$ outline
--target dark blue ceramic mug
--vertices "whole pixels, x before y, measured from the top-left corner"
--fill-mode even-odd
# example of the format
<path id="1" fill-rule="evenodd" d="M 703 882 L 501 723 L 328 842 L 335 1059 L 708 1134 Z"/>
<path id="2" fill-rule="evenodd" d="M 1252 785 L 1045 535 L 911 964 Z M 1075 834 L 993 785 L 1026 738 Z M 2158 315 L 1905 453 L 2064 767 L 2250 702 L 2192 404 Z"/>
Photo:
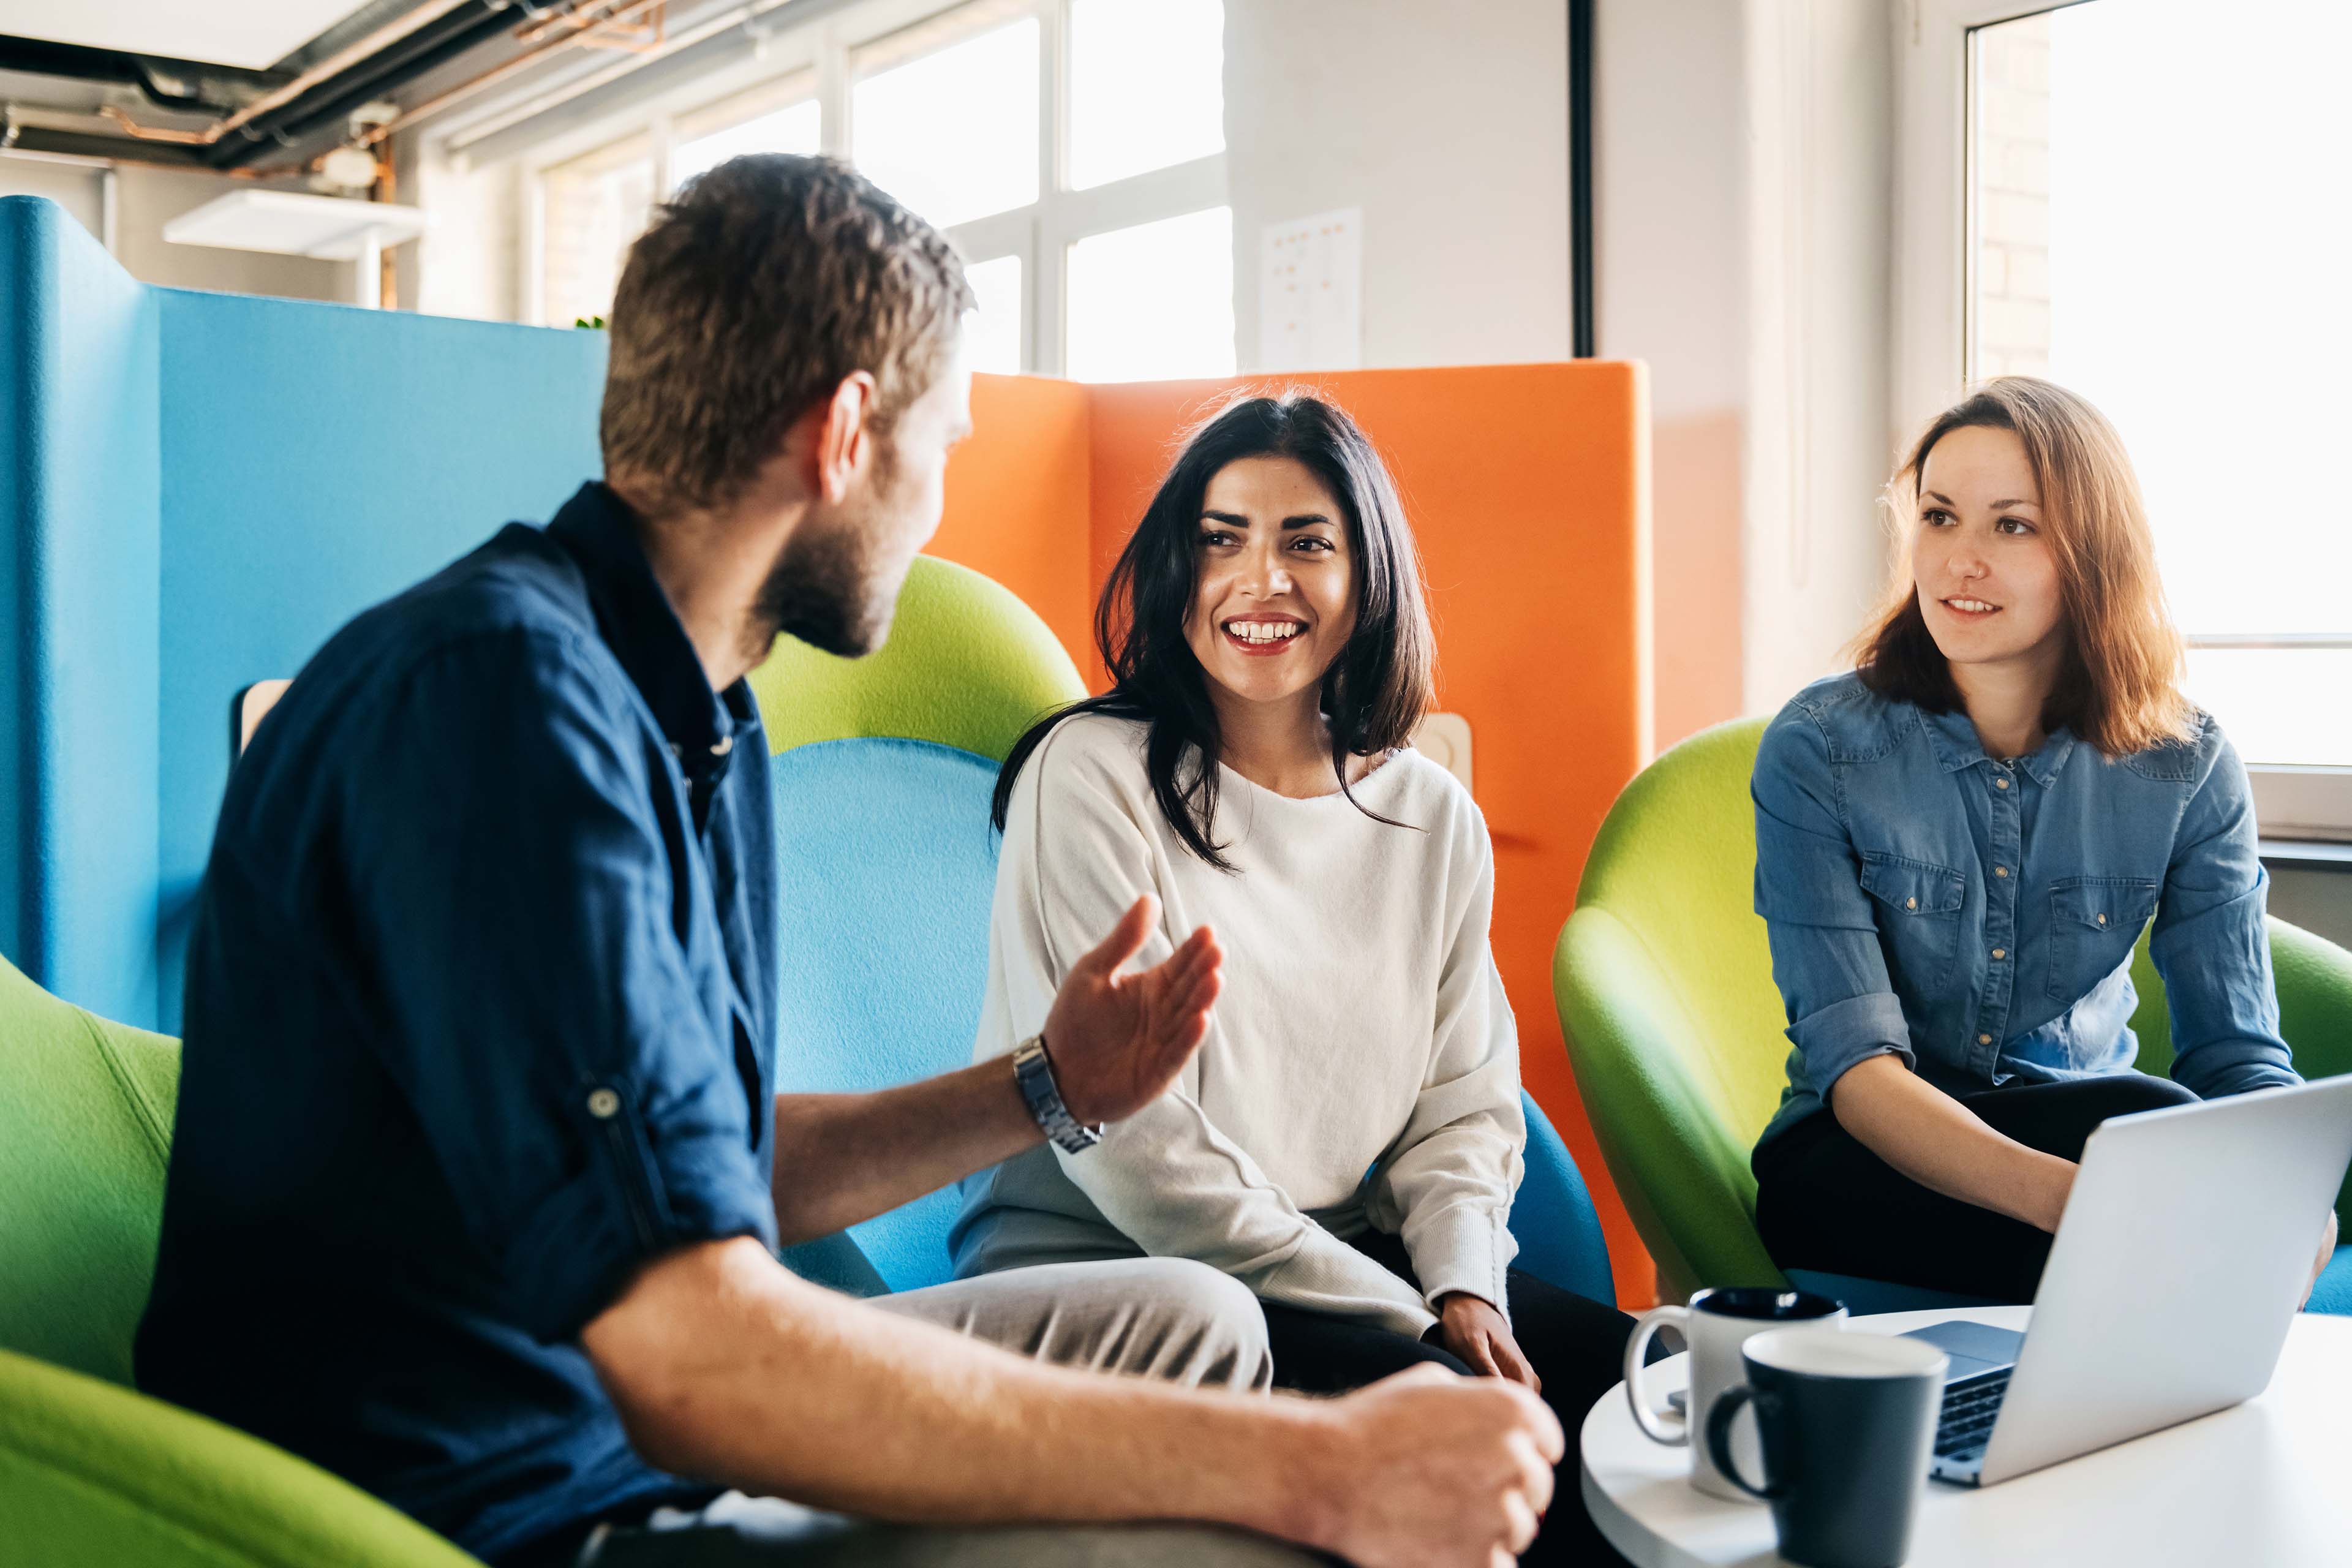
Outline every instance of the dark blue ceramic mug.
<path id="1" fill-rule="evenodd" d="M 1782 1557 L 1811 1568 L 1895 1568 L 1907 1558 L 1919 1497 L 1927 1479 L 1948 1358 L 1926 1341 L 1812 1328 L 1772 1330 L 1747 1341 L 1740 1352 L 1747 1383 L 1726 1391 L 1707 1414 L 1706 1439 L 1718 1468 L 1737 1486 L 1770 1505 Z M 1731 1444 L 1732 1421 L 1741 1407 L 1753 1403 L 1765 1478 L 1753 1483 L 1737 1468 Z"/>

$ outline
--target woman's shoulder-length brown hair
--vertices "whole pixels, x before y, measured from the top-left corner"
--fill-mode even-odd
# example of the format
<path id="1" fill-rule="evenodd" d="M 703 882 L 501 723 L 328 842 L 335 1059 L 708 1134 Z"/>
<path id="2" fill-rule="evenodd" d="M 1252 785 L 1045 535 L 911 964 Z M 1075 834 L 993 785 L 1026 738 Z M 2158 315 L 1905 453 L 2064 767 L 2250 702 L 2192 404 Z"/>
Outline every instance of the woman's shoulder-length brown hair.
<path id="1" fill-rule="evenodd" d="M 2179 690 L 2184 646 L 2166 606 L 2140 486 L 2119 436 L 2105 416 L 2081 396 L 2038 377 L 2004 376 L 1990 381 L 1928 424 L 1888 483 L 1885 500 L 1906 542 L 1885 604 L 1853 646 L 1858 675 L 1873 691 L 1940 712 L 1961 705 L 1949 668 L 1925 624 L 1908 563 L 1924 466 L 1937 442 L 1956 429 L 1990 426 L 2019 437 L 2037 488 L 2046 539 L 2057 567 L 2067 645 L 2058 681 L 2043 709 L 2044 730 L 2064 726 L 2105 755 L 2117 759 L 2165 742 L 2191 741 L 2198 731 L 2197 713 Z"/>

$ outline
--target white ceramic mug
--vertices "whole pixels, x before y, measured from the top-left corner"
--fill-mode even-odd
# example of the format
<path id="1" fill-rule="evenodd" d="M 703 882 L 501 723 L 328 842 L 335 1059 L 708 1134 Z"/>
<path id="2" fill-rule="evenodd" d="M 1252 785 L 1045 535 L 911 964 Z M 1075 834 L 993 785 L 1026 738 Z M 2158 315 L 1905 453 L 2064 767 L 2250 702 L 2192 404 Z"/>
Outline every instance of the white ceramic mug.
<path id="1" fill-rule="evenodd" d="M 1624 1360 L 1624 1384 L 1636 1422 L 1646 1436 L 1663 1444 L 1692 1448 L 1691 1483 L 1700 1490 L 1730 1500 L 1756 1500 L 1719 1473 L 1706 1440 L 1693 1441 L 1692 1433 L 1702 1433 L 1716 1399 L 1742 1380 L 1741 1349 L 1750 1337 L 1773 1329 L 1805 1323 L 1842 1328 L 1847 1314 L 1842 1303 L 1811 1292 L 1761 1288 L 1701 1290 L 1685 1306 L 1663 1305 L 1642 1316 L 1627 1344 Z M 1689 1348 L 1689 1392 L 1684 1416 L 1659 1413 L 1645 1394 L 1642 1374 L 1650 1339 L 1662 1326 L 1676 1329 Z M 1761 1462 L 1752 1412 L 1742 1411 L 1731 1429 L 1731 1448 L 1750 1474 L 1757 1474 Z"/>

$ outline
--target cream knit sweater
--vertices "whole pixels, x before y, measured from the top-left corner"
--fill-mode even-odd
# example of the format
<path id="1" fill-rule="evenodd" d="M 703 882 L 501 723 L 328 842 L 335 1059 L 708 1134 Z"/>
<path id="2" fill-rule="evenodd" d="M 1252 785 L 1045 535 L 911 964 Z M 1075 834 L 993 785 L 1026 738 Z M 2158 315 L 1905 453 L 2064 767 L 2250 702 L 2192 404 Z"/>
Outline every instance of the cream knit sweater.
<path id="1" fill-rule="evenodd" d="M 1361 805 L 1408 827 L 1374 822 L 1339 795 L 1290 800 L 1223 769 L 1213 835 L 1239 874 L 1222 873 L 1191 854 L 1164 819 L 1148 786 L 1141 724 L 1089 714 L 1064 721 L 1029 760 L 1013 792 L 1000 859 L 976 1061 L 1003 1056 L 1041 1027 L 1066 972 L 1143 891 L 1160 897 L 1163 919 L 1137 962 L 1156 964 L 1198 925 L 1212 924 L 1225 952 L 1225 984 L 1202 1047 L 1169 1092 L 1075 1157 L 1046 1145 L 965 1180 L 963 1212 L 950 1240 L 961 1277 L 1030 1264 L 1147 1255 L 1195 1258 L 1235 1277 L 1263 1298 L 1420 1334 L 1436 1321 L 1429 1304 L 1447 1291 L 1469 1291 L 1507 1311 L 1503 1276 L 1517 1247 L 1506 1226 L 1525 1146 L 1513 1018 L 1488 947 L 1494 864 L 1482 814 L 1452 775 L 1410 749 L 1393 755 L 1354 789 Z M 1401 1236 L 1423 1289 L 1417 1292 L 1347 1243 L 1369 1226 Z"/>

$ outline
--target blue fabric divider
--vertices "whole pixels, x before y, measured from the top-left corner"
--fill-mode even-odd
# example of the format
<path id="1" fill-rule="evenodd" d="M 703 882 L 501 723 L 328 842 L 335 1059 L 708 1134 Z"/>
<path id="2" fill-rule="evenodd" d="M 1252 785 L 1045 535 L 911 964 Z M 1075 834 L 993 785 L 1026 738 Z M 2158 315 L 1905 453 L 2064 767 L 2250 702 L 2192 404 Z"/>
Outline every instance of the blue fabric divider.
<path id="1" fill-rule="evenodd" d="M 158 558 L 161 471 L 157 421 L 159 314 L 152 292 L 131 279 L 62 209 L 42 199 L 0 198 L 0 949 L 48 989 L 120 1019 L 145 1023 L 157 1010 L 152 956 L 158 843 L 157 756 Z"/>
<path id="2" fill-rule="evenodd" d="M 227 765 L 228 703 L 251 681 L 293 675 L 335 626 L 518 520 L 544 520 L 600 465 L 595 431 L 604 334 L 437 319 L 299 301 L 150 289 L 134 281 L 54 203 L 0 198 L 0 951 L 48 990 L 112 1018 L 176 1031 L 186 914 L 207 853 Z"/>
<path id="3" fill-rule="evenodd" d="M 602 464 L 595 433 L 606 339 L 603 332 L 529 328 L 251 297 L 161 290 L 163 503 L 161 561 L 159 1029 L 178 1032 L 186 919 L 205 863 L 228 766 L 226 719 L 232 694 L 255 679 L 290 676 L 346 620 L 481 543 L 508 521 L 545 521 Z"/>

